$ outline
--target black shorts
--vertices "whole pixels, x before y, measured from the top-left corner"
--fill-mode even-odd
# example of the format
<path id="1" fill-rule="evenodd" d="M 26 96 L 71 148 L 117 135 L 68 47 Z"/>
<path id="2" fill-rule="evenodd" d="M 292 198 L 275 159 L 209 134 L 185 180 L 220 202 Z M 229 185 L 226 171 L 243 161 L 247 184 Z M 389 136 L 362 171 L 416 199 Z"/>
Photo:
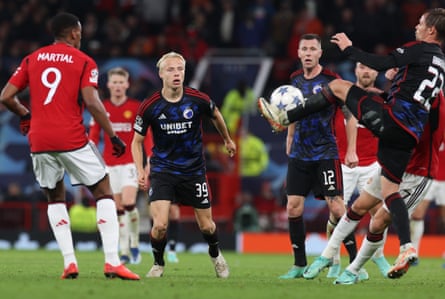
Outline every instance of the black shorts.
<path id="1" fill-rule="evenodd" d="M 397 109 L 404 110 L 402 106 L 385 103 L 384 99 L 375 94 L 369 93 L 362 89 L 352 85 L 346 99 L 346 105 L 353 115 L 375 135 L 379 138 L 378 152 L 377 154 L 378 160 L 382 168 L 382 174 L 388 179 L 396 183 L 400 183 L 404 172 L 409 161 L 412 151 L 417 143 L 416 135 L 418 135 L 417 128 L 424 126 L 420 123 L 415 126 L 398 119 L 394 116 Z"/>
<path id="2" fill-rule="evenodd" d="M 199 209 L 206 209 L 211 207 L 211 190 L 205 175 L 199 176 L 183 176 L 164 173 L 150 173 L 150 179 L 149 200 L 150 202 L 158 200 L 168 200 L 173 203 L 177 203 L 182 205 L 189 206 Z"/>
<path id="3" fill-rule="evenodd" d="M 343 183 L 341 165 L 340 160 L 336 159 L 332 159 L 316 161 L 304 161 L 291 158 L 288 163 L 287 187 L 287 195 L 297 195 L 306 197 L 312 190 L 316 198 L 323 198 L 326 196 L 334 197 L 333 196 L 343 195 Z"/>

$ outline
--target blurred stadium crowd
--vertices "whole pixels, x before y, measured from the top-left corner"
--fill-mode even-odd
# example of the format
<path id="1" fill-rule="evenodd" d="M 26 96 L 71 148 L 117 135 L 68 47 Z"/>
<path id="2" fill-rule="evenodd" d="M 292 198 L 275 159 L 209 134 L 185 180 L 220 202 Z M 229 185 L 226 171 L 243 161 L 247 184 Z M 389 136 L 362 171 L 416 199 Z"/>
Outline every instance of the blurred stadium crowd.
<path id="1" fill-rule="evenodd" d="M 386 53 L 395 47 L 414 38 L 414 29 L 422 13 L 428 8 L 445 7 L 445 0 L 221 0 L 4 0 L 0 0 L 0 85 L 4 85 L 23 57 L 34 50 L 53 41 L 48 29 L 48 20 L 59 11 L 68 11 L 80 17 L 83 27 L 82 50 L 98 61 L 101 74 L 106 72 L 105 62 L 115 59 L 135 58 L 154 67 L 155 60 L 166 52 L 173 50 L 181 53 L 187 60 L 186 84 L 192 79 L 194 70 L 200 59 L 212 49 L 237 49 L 246 53 L 253 51 L 273 58 L 273 67 L 268 79 L 266 89 L 288 82 L 289 75 L 298 65 L 297 47 L 301 35 L 310 32 L 319 34 L 322 38 L 323 54 L 321 64 L 328 65 L 346 79 L 354 80 L 351 63 L 345 61 L 338 50 L 328 39 L 336 32 L 346 32 L 357 47 L 376 53 Z M 28 182 L 34 182 L 30 167 L 29 152 L 26 138 L 18 133 L 18 118 L 0 107 L 0 175 L 2 179 L 0 186 L 0 200 L 9 196 L 8 184 L 19 178 Z M 151 85 L 147 85 L 147 80 L 139 81 L 133 76 L 129 95 L 142 100 L 157 83 L 158 78 L 154 72 L 137 65 L 135 72 L 148 72 L 136 74 L 146 77 Z M 283 153 L 281 146 L 277 149 Z M 259 120 L 260 125 L 266 122 Z"/>
<path id="2" fill-rule="evenodd" d="M 297 43 L 301 34 L 309 32 L 317 33 L 327 40 L 335 32 L 342 31 L 347 33 L 357 46 L 367 51 L 385 52 L 400 44 L 413 38 L 413 30 L 421 13 L 427 8 L 445 5 L 444 0 L 336 0 L 332 1 L 314 0 L 299 1 L 285 0 L 85 0 L 0 0 L 0 43 L 1 83 L 7 79 L 15 63 L 5 63 L 5 58 L 18 59 L 40 46 L 52 42 L 51 38 L 45 25 L 56 12 L 63 10 L 76 14 L 81 18 L 83 25 L 83 36 L 82 49 L 95 58 L 126 57 L 155 58 L 169 49 L 181 52 L 192 67 L 211 48 L 227 48 L 262 49 L 265 54 L 289 62 L 290 67 L 297 59 Z M 340 58 L 335 48 L 324 42 L 325 52 L 323 58 L 325 62 L 334 62 Z"/>

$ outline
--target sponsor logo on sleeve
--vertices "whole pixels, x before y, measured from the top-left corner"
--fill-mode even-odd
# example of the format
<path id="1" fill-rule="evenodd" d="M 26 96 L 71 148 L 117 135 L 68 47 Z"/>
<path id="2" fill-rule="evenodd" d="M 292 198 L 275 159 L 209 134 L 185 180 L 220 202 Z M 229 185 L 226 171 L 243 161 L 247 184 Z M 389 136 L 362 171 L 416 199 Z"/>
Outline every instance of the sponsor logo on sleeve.
<path id="1" fill-rule="evenodd" d="M 99 73 L 97 69 L 92 69 L 90 73 L 89 81 L 90 83 L 94 83 L 97 84 L 98 82 L 98 77 Z"/>

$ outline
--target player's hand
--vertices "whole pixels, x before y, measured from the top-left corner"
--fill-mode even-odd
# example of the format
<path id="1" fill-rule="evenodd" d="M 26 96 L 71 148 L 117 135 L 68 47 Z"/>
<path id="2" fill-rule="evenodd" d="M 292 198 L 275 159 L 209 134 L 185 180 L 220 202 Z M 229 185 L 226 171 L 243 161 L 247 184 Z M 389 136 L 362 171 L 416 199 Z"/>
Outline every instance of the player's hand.
<path id="1" fill-rule="evenodd" d="M 345 33 L 337 33 L 331 37 L 331 42 L 335 44 L 339 47 L 341 51 L 345 50 L 347 47 L 352 46 L 352 42 L 347 36 Z"/>
<path id="2" fill-rule="evenodd" d="M 113 146 L 113 152 L 112 154 L 117 157 L 119 157 L 123 155 L 125 153 L 126 145 L 118 136 L 114 136 L 110 138 L 110 139 Z"/>
<path id="3" fill-rule="evenodd" d="M 348 151 L 345 156 L 345 165 L 350 168 L 354 168 L 358 166 L 359 159 L 357 154 L 355 153 L 357 152 L 350 152 Z"/>
<path id="4" fill-rule="evenodd" d="M 25 114 L 27 115 L 21 116 L 20 121 L 20 131 L 22 135 L 26 136 L 28 133 L 30 129 L 31 114 L 29 113 Z"/>
<path id="5" fill-rule="evenodd" d="M 236 153 L 236 145 L 233 141 L 233 140 L 230 139 L 230 140 L 225 141 L 225 146 L 228 153 L 230 157 L 233 157 Z"/>
<path id="6" fill-rule="evenodd" d="M 390 68 L 392 69 L 388 69 L 385 73 L 385 78 L 391 81 L 393 80 L 398 71 L 398 68 Z"/>

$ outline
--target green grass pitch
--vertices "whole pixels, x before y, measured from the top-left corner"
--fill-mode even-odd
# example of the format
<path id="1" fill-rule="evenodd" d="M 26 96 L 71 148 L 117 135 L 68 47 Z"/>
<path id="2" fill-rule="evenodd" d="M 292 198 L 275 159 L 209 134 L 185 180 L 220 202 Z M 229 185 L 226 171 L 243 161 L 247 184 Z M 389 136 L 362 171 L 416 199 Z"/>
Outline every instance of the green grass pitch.
<path id="1" fill-rule="evenodd" d="M 77 280 L 59 280 L 62 269 L 62 257 L 58 251 L 0 251 L 0 297 L 6 299 L 20 298 L 43 299 L 53 298 L 62 299 L 104 298 L 108 299 L 149 298 L 190 298 L 223 299 L 238 298 L 242 299 L 255 298 L 282 299 L 287 298 L 336 298 L 343 299 L 354 298 L 367 299 L 401 298 L 406 299 L 445 298 L 445 270 L 442 266 L 443 259 L 422 258 L 419 265 L 411 268 L 405 276 L 397 280 L 384 279 L 379 273 L 376 266 L 371 262 L 365 265 L 371 279 L 351 286 L 332 285 L 332 279 L 326 278 L 326 271 L 314 280 L 295 279 L 291 281 L 276 278 L 287 271 L 293 260 L 290 255 L 267 255 L 239 254 L 225 251 L 225 256 L 230 266 L 231 276 L 227 279 L 217 279 L 208 256 L 203 254 L 179 253 L 179 264 L 167 264 L 163 278 L 146 278 L 145 275 L 152 263 L 151 255 L 144 252 L 142 264 L 128 266 L 142 277 L 140 281 L 122 281 L 118 279 L 108 280 L 103 276 L 103 255 L 101 251 L 77 253 L 80 274 Z M 343 258 L 342 265 L 346 265 L 347 261 Z M 310 263 L 315 257 L 309 257 Z M 392 262 L 394 258 L 390 257 L 388 261 Z"/>

